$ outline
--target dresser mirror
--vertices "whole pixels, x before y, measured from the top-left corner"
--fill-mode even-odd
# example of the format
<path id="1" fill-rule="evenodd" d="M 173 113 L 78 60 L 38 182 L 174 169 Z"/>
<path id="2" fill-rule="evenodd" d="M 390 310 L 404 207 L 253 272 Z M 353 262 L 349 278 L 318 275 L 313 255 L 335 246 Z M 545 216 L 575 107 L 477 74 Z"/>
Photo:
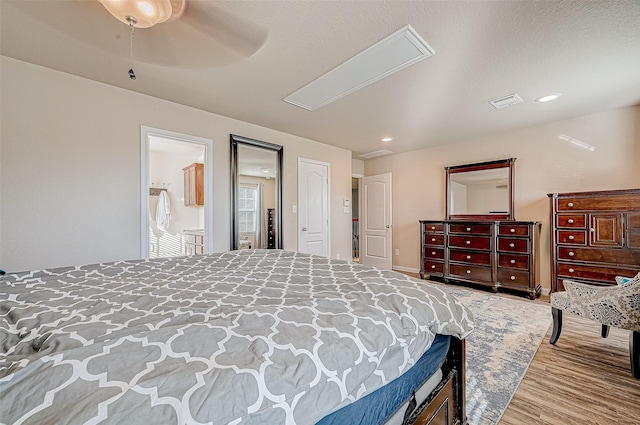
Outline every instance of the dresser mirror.
<path id="1" fill-rule="evenodd" d="M 473 220 L 485 219 L 492 220 L 514 220 L 514 168 L 515 158 L 501 160 L 445 167 L 446 175 L 446 219 Z"/>
<path id="2" fill-rule="evenodd" d="M 231 171 L 232 191 L 231 214 L 231 249 L 271 249 L 283 247 L 282 228 L 282 162 L 283 146 L 235 135 L 231 135 Z"/>

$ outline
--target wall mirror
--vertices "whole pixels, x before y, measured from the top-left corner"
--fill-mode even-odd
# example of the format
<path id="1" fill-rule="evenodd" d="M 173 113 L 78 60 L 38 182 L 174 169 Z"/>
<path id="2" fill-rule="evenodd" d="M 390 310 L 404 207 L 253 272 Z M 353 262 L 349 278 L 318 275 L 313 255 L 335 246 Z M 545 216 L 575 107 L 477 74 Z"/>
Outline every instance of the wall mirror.
<path id="1" fill-rule="evenodd" d="M 514 168 L 515 158 L 487 162 L 446 167 L 446 219 L 469 219 L 514 220 Z"/>
<path id="2" fill-rule="evenodd" d="M 232 183 L 231 218 L 231 249 L 279 249 L 283 247 L 282 226 L 282 160 L 283 146 L 235 135 L 230 135 L 231 149 L 231 179 Z"/>

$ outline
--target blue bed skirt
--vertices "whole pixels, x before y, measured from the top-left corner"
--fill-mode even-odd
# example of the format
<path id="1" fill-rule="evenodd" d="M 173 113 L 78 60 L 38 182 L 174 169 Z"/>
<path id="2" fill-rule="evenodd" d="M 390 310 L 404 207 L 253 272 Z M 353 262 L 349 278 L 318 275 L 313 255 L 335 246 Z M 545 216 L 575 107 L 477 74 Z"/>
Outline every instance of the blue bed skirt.
<path id="1" fill-rule="evenodd" d="M 411 396 L 434 372 L 442 366 L 449 348 L 450 336 L 437 335 L 428 351 L 417 361 L 415 365 L 399 377 L 383 387 L 364 397 L 334 412 L 320 420 L 316 425 L 379 425 L 387 421 Z"/>

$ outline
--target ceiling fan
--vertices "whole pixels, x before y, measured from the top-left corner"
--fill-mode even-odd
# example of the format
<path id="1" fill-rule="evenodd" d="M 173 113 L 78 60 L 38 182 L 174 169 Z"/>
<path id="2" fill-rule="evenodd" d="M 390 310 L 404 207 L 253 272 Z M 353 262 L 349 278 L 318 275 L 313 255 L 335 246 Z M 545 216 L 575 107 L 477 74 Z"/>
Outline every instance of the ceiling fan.
<path id="1" fill-rule="evenodd" d="M 5 2 L 23 13 L 77 40 L 118 56 L 130 55 L 129 34 L 124 33 L 135 28 L 135 62 L 191 69 L 202 69 L 218 67 L 239 61 L 256 53 L 266 42 L 268 33 L 265 27 L 238 16 L 233 10 L 235 3 L 205 0 L 77 0 L 73 1 L 11 1 Z"/>

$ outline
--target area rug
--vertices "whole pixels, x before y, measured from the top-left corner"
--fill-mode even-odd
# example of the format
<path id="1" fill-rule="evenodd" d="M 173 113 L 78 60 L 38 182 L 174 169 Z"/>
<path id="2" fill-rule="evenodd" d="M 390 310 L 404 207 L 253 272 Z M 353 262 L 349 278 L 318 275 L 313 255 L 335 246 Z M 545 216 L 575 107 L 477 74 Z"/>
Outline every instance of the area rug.
<path id="1" fill-rule="evenodd" d="M 474 315 L 475 330 L 467 339 L 467 417 L 470 425 L 494 425 L 498 423 L 511 400 L 526 372 L 552 321 L 550 306 L 523 298 L 522 300 L 504 297 L 491 293 L 486 293 L 447 286 L 447 290 L 451 292 L 471 310 Z"/>

